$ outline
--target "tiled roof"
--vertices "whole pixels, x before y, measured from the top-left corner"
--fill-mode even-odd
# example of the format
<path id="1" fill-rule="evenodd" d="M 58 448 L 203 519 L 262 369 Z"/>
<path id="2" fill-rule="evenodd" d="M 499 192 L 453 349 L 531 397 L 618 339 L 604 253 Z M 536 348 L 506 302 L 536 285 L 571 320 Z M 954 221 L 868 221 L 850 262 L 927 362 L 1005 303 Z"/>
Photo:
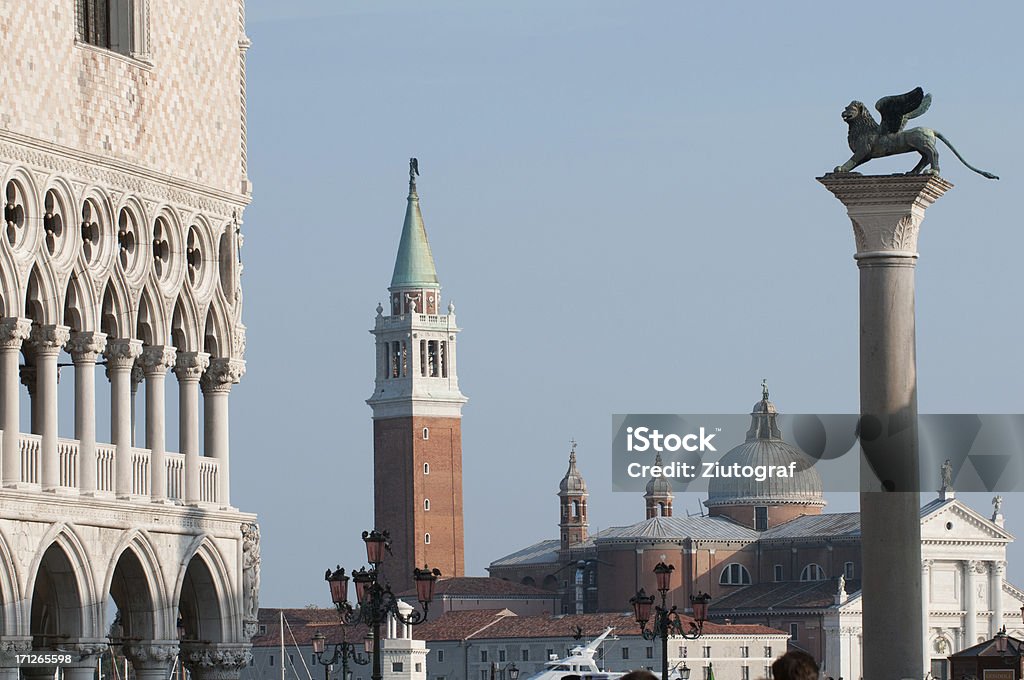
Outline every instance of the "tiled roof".
<path id="1" fill-rule="evenodd" d="M 287 647 L 310 645 L 312 637 L 320 631 L 327 639 L 329 645 L 340 642 L 344 633 L 344 639 L 350 642 L 361 642 L 368 633 L 367 627 L 361 624 L 343 625 L 336 609 L 307 607 L 279 609 L 263 608 L 259 610 L 258 621 L 260 633 L 251 641 L 255 647 L 279 646 L 281 642 L 281 613 L 285 621 L 284 632 L 284 642 Z"/>
<path id="2" fill-rule="evenodd" d="M 549 599 L 559 597 L 556 593 L 532 586 L 517 583 L 499 578 L 487 577 L 453 577 L 439 579 L 435 585 L 435 597 L 446 595 L 452 596 L 524 598 L 542 598 Z M 399 594 L 404 598 L 417 594 L 414 588 Z"/>
<path id="3" fill-rule="evenodd" d="M 760 536 L 758 532 L 738 524 L 724 517 L 681 516 L 663 517 L 658 516 L 628 526 L 616 527 L 603 531 L 600 535 L 595 537 L 595 542 L 644 539 L 655 540 L 679 540 L 687 538 L 755 541 Z"/>
<path id="4" fill-rule="evenodd" d="M 856 512 L 847 513 L 827 513 L 819 515 L 804 515 L 783 524 L 771 528 L 761 533 L 762 540 L 778 539 L 840 537 L 860 537 L 860 514 Z"/>
<path id="5" fill-rule="evenodd" d="M 809 608 L 816 609 L 826 608 L 834 605 L 838 582 L 834 579 L 828 580 L 796 582 L 762 583 L 740 589 L 712 603 L 710 607 L 711 612 L 718 618 L 734 613 L 740 613 L 753 611 L 803 609 Z M 860 590 L 860 580 L 847 580 L 845 587 L 847 594 Z"/>
<path id="6" fill-rule="evenodd" d="M 536 564 L 558 562 L 559 543 L 557 539 L 544 540 L 493 561 L 490 566 L 502 566 Z"/>
<path id="7" fill-rule="evenodd" d="M 571 638 L 578 629 L 582 634 L 580 645 L 602 633 L 611 626 L 617 636 L 640 636 L 640 629 L 631 613 L 601 613 L 570 615 L 517 616 L 505 610 L 448 611 L 436 619 L 415 627 L 414 638 L 430 641 L 475 639 L 544 638 Z M 787 635 L 782 631 L 759 625 L 728 625 L 708 623 L 704 627 L 704 633 L 712 635 Z M 684 627 L 688 627 L 689 617 L 682 616 Z"/>

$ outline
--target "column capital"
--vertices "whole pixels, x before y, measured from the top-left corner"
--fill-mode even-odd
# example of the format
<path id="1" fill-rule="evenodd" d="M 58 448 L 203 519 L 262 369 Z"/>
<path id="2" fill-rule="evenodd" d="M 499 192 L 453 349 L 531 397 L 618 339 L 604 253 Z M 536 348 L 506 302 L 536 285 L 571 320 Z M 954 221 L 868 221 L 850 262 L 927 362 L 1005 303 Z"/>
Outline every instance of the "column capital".
<path id="1" fill-rule="evenodd" d="M 21 348 L 23 342 L 29 338 L 32 324 L 31 320 L 26 318 L 12 317 L 0 318 L 0 348 L 8 348 L 17 349 Z"/>
<path id="2" fill-rule="evenodd" d="M 57 356 L 64 345 L 70 338 L 70 327 L 54 324 L 45 325 L 33 324 L 30 333 L 29 341 L 38 356 Z"/>
<path id="3" fill-rule="evenodd" d="M 209 366 L 210 360 L 210 354 L 203 352 L 178 352 L 173 370 L 179 381 L 183 382 L 192 381 L 198 381 Z"/>
<path id="4" fill-rule="evenodd" d="M 71 332 L 66 348 L 74 363 L 95 363 L 106 347 L 106 333 L 90 331 Z"/>
<path id="5" fill-rule="evenodd" d="M 205 644 L 200 647 L 187 644 L 182 644 L 182 661 L 196 680 L 237 680 L 242 669 L 250 663 L 252 656 L 250 644 L 229 644 L 225 643 Z"/>
<path id="6" fill-rule="evenodd" d="M 169 368 L 175 365 L 176 355 L 176 350 L 173 346 L 159 345 L 144 346 L 138 362 L 146 377 L 158 377 L 165 376 Z"/>
<path id="7" fill-rule="evenodd" d="M 1005 570 L 1007 562 L 1004 560 L 994 560 L 989 562 L 989 566 L 990 572 L 997 575 L 1005 573 Z"/>
<path id="8" fill-rule="evenodd" d="M 922 562 L 922 573 L 926 573 L 930 570 L 933 565 L 934 560 L 930 559 L 923 559 Z"/>
<path id="9" fill-rule="evenodd" d="M 124 652 L 135 667 L 158 667 L 168 665 L 179 652 L 179 644 L 175 641 L 148 641 L 125 644 Z"/>
<path id="10" fill-rule="evenodd" d="M 20 381 L 28 390 L 31 396 L 35 389 L 37 378 L 36 366 L 33 364 L 23 364 L 18 367 Z"/>
<path id="11" fill-rule="evenodd" d="M 114 339 L 108 339 L 103 354 L 107 361 L 107 366 L 108 374 L 111 369 L 120 370 L 130 370 L 134 365 L 136 360 L 141 354 L 143 345 L 140 340 L 116 338 Z"/>
<path id="12" fill-rule="evenodd" d="M 817 179 L 845 205 L 853 226 L 856 244 L 856 259 L 887 257 L 916 258 L 919 230 L 926 209 L 954 185 L 939 177 L 931 175 L 864 176 L 857 173 L 831 173 Z"/>
<path id="13" fill-rule="evenodd" d="M 202 377 L 200 385 L 203 393 L 229 393 L 233 384 L 238 383 L 245 372 L 245 361 L 219 357 L 210 359 L 209 366 Z"/>

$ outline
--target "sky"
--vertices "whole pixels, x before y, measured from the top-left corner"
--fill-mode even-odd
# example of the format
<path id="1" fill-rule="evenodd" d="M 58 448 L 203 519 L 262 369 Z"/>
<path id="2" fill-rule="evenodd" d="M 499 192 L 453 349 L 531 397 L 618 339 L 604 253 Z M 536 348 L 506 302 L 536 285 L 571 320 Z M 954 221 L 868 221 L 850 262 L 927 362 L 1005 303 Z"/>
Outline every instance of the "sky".
<path id="1" fill-rule="evenodd" d="M 581 0 L 494 2 L 248 1 L 248 164 L 255 190 L 242 227 L 248 372 L 232 394 L 232 501 L 262 523 L 262 606 L 329 605 L 324 569 L 337 564 L 356 569 L 366 557 L 359 534 L 373 523 L 371 395 L 374 375 L 373 319 L 378 301 L 385 301 L 404 216 L 409 156 L 419 157 L 421 205 L 445 299 L 457 304 L 459 384 L 469 400 L 462 413 L 466 574 L 482 576 L 489 561 L 557 533 L 557 492 L 573 437 L 589 488 L 590 532 L 643 519 L 642 496 L 611 491 L 611 416 L 615 413 L 744 413 L 758 398 L 764 377 L 781 412 L 854 413 L 858 412 L 858 282 L 852 230 L 841 204 L 814 180 L 850 157 L 841 111 L 853 98 L 867 102 L 922 86 L 934 95 L 930 111 L 916 123 L 941 130 L 972 164 L 1002 176 L 999 182 L 982 179 L 941 148 L 943 176 L 957 186 L 928 210 L 919 245 L 917 312 L 919 409 L 923 413 L 1023 413 L 1019 260 L 1024 240 L 1013 197 L 1023 195 L 1015 119 L 1024 106 L 1018 70 L 1023 63 L 1022 6 L 1012 3 L 714 3 Z M 1009 531 L 1019 534 L 1024 498 L 1008 493 L 1003 506 Z M 888 173 L 912 168 L 916 156 L 871 161 L 865 172 Z M 1008 578 L 1024 586 L 1024 545 L 1010 549 Z M 856 496 L 829 495 L 829 510 L 855 510 Z M 680 495 L 676 513 L 699 511 L 700 496 Z M 980 493 L 966 500 L 987 516 L 991 497 Z"/>

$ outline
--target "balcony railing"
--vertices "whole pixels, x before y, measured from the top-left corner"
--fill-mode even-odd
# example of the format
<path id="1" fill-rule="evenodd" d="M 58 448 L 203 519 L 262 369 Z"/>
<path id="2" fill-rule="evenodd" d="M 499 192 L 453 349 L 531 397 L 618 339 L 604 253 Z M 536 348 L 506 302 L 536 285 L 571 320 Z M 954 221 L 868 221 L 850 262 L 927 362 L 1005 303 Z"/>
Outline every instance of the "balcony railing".
<path id="1" fill-rule="evenodd" d="M 58 486 L 61 491 L 81 491 L 81 466 L 80 442 L 75 439 L 59 438 L 57 442 L 57 462 L 59 470 Z M 19 437 L 21 464 L 21 482 L 30 489 L 41 486 L 42 440 L 41 435 L 21 433 Z M 152 455 L 150 449 L 134 447 L 130 449 L 131 461 L 131 499 L 145 501 L 151 497 L 152 467 Z M 113 444 L 97 443 L 95 447 L 96 453 L 96 495 L 114 498 L 115 493 L 117 451 Z M 186 455 L 168 451 L 164 457 L 164 472 L 168 499 L 175 501 L 185 501 Z M 219 461 L 208 457 L 199 457 L 199 502 L 216 504 L 220 496 Z"/>

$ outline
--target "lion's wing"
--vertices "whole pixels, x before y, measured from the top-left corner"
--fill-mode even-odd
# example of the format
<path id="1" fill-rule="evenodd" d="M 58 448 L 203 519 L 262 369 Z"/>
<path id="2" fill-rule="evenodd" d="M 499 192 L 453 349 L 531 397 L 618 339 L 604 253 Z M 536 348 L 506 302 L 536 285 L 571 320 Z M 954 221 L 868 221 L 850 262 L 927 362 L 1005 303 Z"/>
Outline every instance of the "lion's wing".
<path id="1" fill-rule="evenodd" d="M 922 115 L 929 108 L 931 101 L 931 94 L 925 94 L 920 86 L 904 94 L 888 96 L 879 99 L 875 106 L 881 115 L 880 133 L 885 134 L 894 133 L 902 130 L 908 120 Z"/>

